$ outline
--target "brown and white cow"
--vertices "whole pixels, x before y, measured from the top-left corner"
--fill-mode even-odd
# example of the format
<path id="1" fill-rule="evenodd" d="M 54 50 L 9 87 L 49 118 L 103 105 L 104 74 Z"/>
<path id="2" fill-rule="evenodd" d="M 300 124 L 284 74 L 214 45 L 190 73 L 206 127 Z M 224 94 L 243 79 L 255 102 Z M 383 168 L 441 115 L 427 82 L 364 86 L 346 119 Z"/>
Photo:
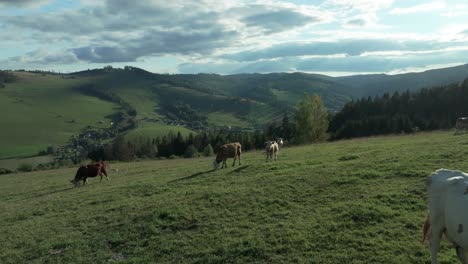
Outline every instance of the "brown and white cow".
<path id="1" fill-rule="evenodd" d="M 100 182 L 105 175 L 107 181 L 109 178 L 107 174 L 107 167 L 109 167 L 109 165 L 105 162 L 100 161 L 102 162 L 99 162 L 82 166 L 79 167 L 76 174 L 74 179 L 70 182 L 74 184 L 75 188 L 76 187 L 80 185 L 79 181 L 83 181 L 83 187 L 87 182 L 88 184 L 87 178 L 91 177 L 95 177 L 99 175 L 101 177 Z"/>
<path id="2" fill-rule="evenodd" d="M 279 147 L 277 142 L 275 141 L 269 141 L 265 142 L 266 160 L 266 162 L 271 161 L 276 161 L 278 157 Z"/>
<path id="3" fill-rule="evenodd" d="M 236 160 L 237 159 L 239 160 L 237 164 L 241 165 L 241 144 L 238 142 L 233 142 L 235 143 L 230 143 L 222 145 L 218 149 L 216 158 L 213 163 L 215 171 L 219 168 L 219 163 L 223 162 L 221 168 L 227 168 L 226 161 L 229 158 L 234 158 L 233 165 L 231 166 L 235 166 Z"/>

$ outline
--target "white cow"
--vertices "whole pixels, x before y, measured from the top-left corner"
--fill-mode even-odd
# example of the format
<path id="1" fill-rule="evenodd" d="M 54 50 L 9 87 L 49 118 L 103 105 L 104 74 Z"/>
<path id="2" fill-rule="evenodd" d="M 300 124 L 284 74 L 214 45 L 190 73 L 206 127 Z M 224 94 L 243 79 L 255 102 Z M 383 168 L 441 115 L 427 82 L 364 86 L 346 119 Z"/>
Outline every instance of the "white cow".
<path id="1" fill-rule="evenodd" d="M 267 141 L 266 143 L 265 141 L 266 161 L 266 162 L 275 160 L 276 161 L 278 156 L 279 148 L 278 143 L 275 141 Z"/>
<path id="2" fill-rule="evenodd" d="M 437 255 L 443 233 L 449 241 L 454 244 L 458 257 L 463 264 L 468 264 L 468 174 L 455 170 L 440 169 L 428 176 L 427 183 L 429 212 L 424 225 L 423 234 L 423 243 L 427 238 L 430 243 L 432 264 L 438 264 Z"/>

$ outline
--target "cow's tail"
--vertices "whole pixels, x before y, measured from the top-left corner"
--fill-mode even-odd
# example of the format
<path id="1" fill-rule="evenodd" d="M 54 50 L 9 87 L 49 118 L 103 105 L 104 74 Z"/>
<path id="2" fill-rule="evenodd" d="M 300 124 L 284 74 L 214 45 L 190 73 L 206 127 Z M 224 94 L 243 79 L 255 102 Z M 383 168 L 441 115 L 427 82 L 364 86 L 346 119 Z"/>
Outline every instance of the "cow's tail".
<path id="1" fill-rule="evenodd" d="M 424 245 L 426 240 L 430 239 L 429 238 L 430 224 L 429 217 L 429 213 L 426 217 L 423 227 L 423 237 L 421 243 L 422 244 Z"/>

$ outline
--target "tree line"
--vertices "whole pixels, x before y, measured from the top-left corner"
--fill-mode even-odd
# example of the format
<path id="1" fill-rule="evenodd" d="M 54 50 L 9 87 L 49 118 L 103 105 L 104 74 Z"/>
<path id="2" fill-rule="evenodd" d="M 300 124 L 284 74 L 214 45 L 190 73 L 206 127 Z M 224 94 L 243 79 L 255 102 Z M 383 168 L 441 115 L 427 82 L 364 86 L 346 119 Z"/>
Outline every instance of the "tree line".
<path id="1" fill-rule="evenodd" d="M 424 88 L 417 92 L 410 92 L 408 91 L 401 93 L 396 92 L 391 95 L 387 93 L 381 96 L 364 98 L 347 103 L 342 110 L 334 115 L 331 119 L 328 131 L 333 139 L 347 138 L 396 133 L 409 133 L 422 130 L 427 130 L 448 129 L 453 127 L 458 117 L 464 116 L 468 115 L 468 79 L 462 82 L 445 86 L 430 88 Z"/>

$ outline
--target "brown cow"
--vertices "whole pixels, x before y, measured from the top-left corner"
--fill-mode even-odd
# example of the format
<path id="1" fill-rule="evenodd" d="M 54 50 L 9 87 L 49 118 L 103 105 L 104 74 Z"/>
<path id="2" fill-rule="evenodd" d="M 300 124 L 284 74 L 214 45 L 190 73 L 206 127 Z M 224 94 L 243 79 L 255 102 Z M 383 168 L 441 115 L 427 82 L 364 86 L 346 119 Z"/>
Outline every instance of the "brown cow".
<path id="1" fill-rule="evenodd" d="M 223 162 L 221 168 L 223 168 L 227 167 L 226 162 L 227 158 L 234 158 L 233 165 L 231 166 L 235 166 L 236 158 L 238 158 L 239 162 L 238 162 L 240 166 L 241 164 L 241 144 L 238 142 L 234 142 L 236 143 L 231 143 L 225 144 L 219 147 L 215 161 L 213 162 L 214 168 L 215 170 L 219 168 L 219 163 Z"/>
<path id="2" fill-rule="evenodd" d="M 87 178 L 92 177 L 96 177 L 98 174 L 101 178 L 100 179 L 101 182 L 104 175 L 108 181 L 110 179 L 109 178 L 107 174 L 107 167 L 109 167 L 109 165 L 105 162 L 100 162 L 83 166 L 80 166 L 76 173 L 75 178 L 71 181 L 75 186 L 76 187 L 80 185 L 79 181 L 83 181 L 83 187 L 87 182 L 88 184 Z"/>

